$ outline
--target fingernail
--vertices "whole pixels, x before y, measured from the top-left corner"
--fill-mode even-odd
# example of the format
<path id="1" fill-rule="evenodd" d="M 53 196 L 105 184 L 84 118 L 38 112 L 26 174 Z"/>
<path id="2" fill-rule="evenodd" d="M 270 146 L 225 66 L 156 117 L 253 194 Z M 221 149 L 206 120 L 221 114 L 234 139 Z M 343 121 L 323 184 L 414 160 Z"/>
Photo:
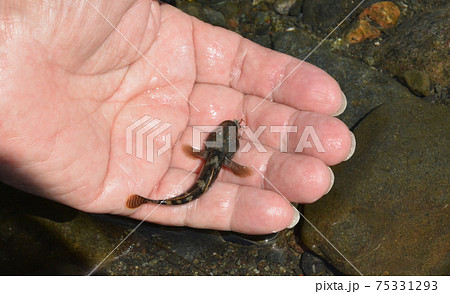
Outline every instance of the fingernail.
<path id="1" fill-rule="evenodd" d="M 341 93 L 342 95 L 342 99 L 341 106 L 333 116 L 338 116 L 344 112 L 347 106 L 347 100 L 345 95 L 342 91 Z"/>
<path id="2" fill-rule="evenodd" d="M 351 131 L 351 146 L 350 151 L 348 155 L 345 159 L 344 161 L 346 161 L 352 157 L 355 151 L 356 147 L 356 139 L 353 133 Z"/>
<path id="3" fill-rule="evenodd" d="M 328 168 L 330 172 L 330 185 L 328 189 L 325 193 L 326 194 L 330 191 L 333 186 L 335 178 L 334 174 L 331 168 L 329 166 Z"/>
<path id="4" fill-rule="evenodd" d="M 300 219 L 300 215 L 298 210 L 293 206 L 292 205 L 293 212 L 294 210 L 294 215 L 293 220 L 289 226 L 286 228 L 290 229 L 294 227 L 299 221 Z"/>

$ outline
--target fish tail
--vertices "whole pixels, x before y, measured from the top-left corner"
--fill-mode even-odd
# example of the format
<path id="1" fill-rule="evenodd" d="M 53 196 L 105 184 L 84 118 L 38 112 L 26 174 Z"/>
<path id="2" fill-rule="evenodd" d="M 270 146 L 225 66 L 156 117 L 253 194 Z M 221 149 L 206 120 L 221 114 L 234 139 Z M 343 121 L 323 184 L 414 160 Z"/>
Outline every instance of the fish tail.
<path id="1" fill-rule="evenodd" d="M 150 199 L 148 199 L 136 194 L 129 196 L 126 202 L 126 206 L 131 209 L 133 209 L 137 208 L 143 204 L 151 202 Z"/>
<path id="2" fill-rule="evenodd" d="M 180 195 L 173 198 L 158 200 L 149 199 L 136 194 L 129 196 L 126 202 L 126 207 L 132 209 L 137 208 L 144 204 L 149 203 L 157 204 L 162 205 L 181 205 L 185 204 L 194 200 L 203 194 L 204 190 L 198 187 L 194 187 L 194 191 L 186 192 Z"/>

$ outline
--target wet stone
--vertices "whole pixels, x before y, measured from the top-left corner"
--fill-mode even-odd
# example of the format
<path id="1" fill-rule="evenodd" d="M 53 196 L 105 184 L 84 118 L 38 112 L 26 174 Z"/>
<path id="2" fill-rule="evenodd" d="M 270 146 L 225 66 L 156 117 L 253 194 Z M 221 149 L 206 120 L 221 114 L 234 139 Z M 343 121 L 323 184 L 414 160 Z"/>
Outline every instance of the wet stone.
<path id="1" fill-rule="evenodd" d="M 281 251 L 277 251 L 275 250 L 267 255 L 266 259 L 271 262 L 273 263 L 280 264 L 285 263 L 286 258 L 284 252 L 280 250 Z"/>
<path id="2" fill-rule="evenodd" d="M 449 177 L 450 155 L 450 109 L 445 106 L 422 102 L 417 97 L 384 104 L 374 110 L 358 124 L 354 131 L 358 144 L 356 151 L 351 159 L 333 168 L 337 180 L 331 192 L 315 203 L 304 207 L 304 215 L 364 275 L 450 275 L 450 215 L 449 211 L 450 193 Z M 340 254 L 306 223 L 301 226 L 300 238 L 307 247 L 328 260 L 340 271 L 346 274 L 359 274 Z"/>
<path id="3" fill-rule="evenodd" d="M 312 31 L 322 37 L 324 37 L 334 29 L 337 28 L 336 33 L 341 35 L 346 24 L 349 24 L 353 18 L 349 18 L 344 24 L 343 26 L 337 27 L 337 25 L 353 10 L 356 5 L 353 0 L 334 1 L 336 0 L 304 0 L 302 3 L 302 17 L 301 19 L 303 23 L 311 27 Z"/>
<path id="4" fill-rule="evenodd" d="M 313 253 L 311 252 L 306 252 L 302 254 L 300 262 L 300 266 L 304 274 L 304 275 L 311 276 L 333 276 L 335 275 L 332 270 L 328 267 L 325 261 Z"/>
<path id="5" fill-rule="evenodd" d="M 380 46 L 366 51 L 366 55 L 374 56 L 375 65 L 388 70 L 391 74 L 395 75 L 401 80 L 407 80 L 404 77 L 407 71 L 411 71 L 414 73 L 420 72 L 419 78 L 420 86 L 406 83 L 411 90 L 417 95 L 422 96 L 431 96 L 429 100 L 436 100 L 448 105 L 448 101 L 441 96 L 437 91 L 430 92 L 426 84 L 425 73 L 429 78 L 432 90 L 436 83 L 442 87 L 447 87 L 450 83 L 450 66 L 449 49 L 450 21 L 450 2 L 448 2 L 443 5 L 435 7 L 429 11 L 421 13 L 403 21 L 395 30 L 395 34 L 389 34 Z"/>
<path id="6" fill-rule="evenodd" d="M 274 4 L 274 9 L 279 13 L 285 15 L 287 15 L 289 12 L 297 2 L 296 0 L 276 0 Z"/>
<path id="7" fill-rule="evenodd" d="M 399 19 L 400 15 L 400 10 L 393 2 L 389 1 L 381 1 L 383 2 L 378 2 L 366 9 L 360 14 L 359 19 L 366 18 L 366 17 L 375 22 L 382 29 L 386 29 L 391 28 L 396 25 Z"/>
<path id="8" fill-rule="evenodd" d="M 360 43 L 368 39 L 377 39 L 381 34 L 381 30 L 386 31 L 396 25 L 400 16 L 400 10 L 395 4 L 390 1 L 381 1 L 383 2 L 378 2 L 365 9 L 352 24 L 347 30 L 346 34 L 344 36 L 344 40 L 352 44 Z"/>
<path id="9" fill-rule="evenodd" d="M 356 43 L 360 43 L 368 39 L 375 39 L 379 37 L 381 33 L 378 29 L 369 22 L 367 20 L 361 19 L 357 19 L 352 25 L 346 33 L 344 37 L 344 40 L 352 44 Z"/>
<path id="10" fill-rule="evenodd" d="M 403 80 L 407 86 L 415 95 L 423 97 L 430 95 L 430 81 L 429 77 L 427 73 L 423 71 L 413 70 L 408 70 L 401 74 L 401 76 Z"/>
<path id="11" fill-rule="evenodd" d="M 205 17 L 205 21 L 213 25 L 222 27 L 226 27 L 226 21 L 224 15 L 220 12 L 211 8 L 207 7 L 205 7 L 204 6 L 203 11 Z"/>

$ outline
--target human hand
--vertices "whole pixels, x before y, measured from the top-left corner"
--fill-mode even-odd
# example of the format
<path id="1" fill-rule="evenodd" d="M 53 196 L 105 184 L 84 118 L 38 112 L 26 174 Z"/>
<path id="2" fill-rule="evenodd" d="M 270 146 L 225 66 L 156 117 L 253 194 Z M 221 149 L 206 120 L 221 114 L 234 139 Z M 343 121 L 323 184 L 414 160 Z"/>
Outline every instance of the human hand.
<path id="1" fill-rule="evenodd" d="M 316 200 L 330 189 L 334 178 L 328 166 L 341 162 L 353 153 L 354 143 L 351 133 L 342 122 L 331 116 L 343 111 L 345 102 L 338 84 L 323 71 L 305 62 L 288 75 L 301 61 L 257 45 L 232 32 L 206 24 L 168 5 L 161 5 L 156 1 L 52 1 L 48 4 L 21 5 L 22 1 L 7 1 L 0 10 L 0 117 L 0 180 L 15 187 L 88 212 L 118 214 L 161 224 L 236 231 L 251 234 L 266 234 L 286 228 L 298 219 L 298 214 L 288 201 L 308 203 Z M 172 192 L 176 194 L 186 190 L 194 181 L 201 161 L 188 158 L 183 154 L 181 145 L 192 144 L 192 125 L 216 125 L 227 119 L 243 119 L 253 132 L 260 126 L 298 126 L 299 133 L 289 133 L 288 152 L 279 152 L 280 134 L 265 130 L 259 138 L 267 152 L 258 152 L 254 146 L 246 153 L 238 152 L 234 159 L 239 164 L 255 168 L 252 177 L 240 178 L 224 169 L 210 190 L 197 200 L 181 206 L 144 205 L 134 211 L 125 207 L 127 197 L 134 193 L 160 200 Z M 145 115 L 170 123 L 171 149 L 151 162 L 126 153 L 126 128 Z M 294 152 L 304 126 L 313 126 L 325 150 L 320 153 L 314 148 L 306 148 L 300 153 Z M 160 137 L 155 147 L 165 144 Z M 245 146 L 245 135 L 241 141 L 241 147 Z M 269 99 L 259 104 L 270 93 Z M 279 88 L 275 87 L 286 78 Z"/>

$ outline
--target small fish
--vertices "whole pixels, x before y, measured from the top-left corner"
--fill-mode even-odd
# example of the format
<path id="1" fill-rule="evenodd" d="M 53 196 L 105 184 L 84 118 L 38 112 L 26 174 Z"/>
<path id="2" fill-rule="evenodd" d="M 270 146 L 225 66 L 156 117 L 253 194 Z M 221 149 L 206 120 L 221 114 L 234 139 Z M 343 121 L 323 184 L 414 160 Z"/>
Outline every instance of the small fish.
<path id="1" fill-rule="evenodd" d="M 206 140 L 204 150 L 195 150 L 191 147 L 187 145 L 183 145 L 183 150 L 189 157 L 199 157 L 204 159 L 205 163 L 195 183 L 185 192 L 173 198 L 161 200 L 155 200 L 146 198 L 135 194 L 130 196 L 126 202 L 126 206 L 133 209 L 138 207 L 145 203 L 149 203 L 167 205 L 180 205 L 188 203 L 198 198 L 208 191 L 217 178 L 222 166 L 228 167 L 236 175 L 242 177 L 249 176 L 252 172 L 249 168 L 231 161 L 239 147 L 239 141 L 237 136 L 240 125 L 238 121 L 232 121 L 228 120 L 221 123 L 215 131 L 209 134 Z"/>

